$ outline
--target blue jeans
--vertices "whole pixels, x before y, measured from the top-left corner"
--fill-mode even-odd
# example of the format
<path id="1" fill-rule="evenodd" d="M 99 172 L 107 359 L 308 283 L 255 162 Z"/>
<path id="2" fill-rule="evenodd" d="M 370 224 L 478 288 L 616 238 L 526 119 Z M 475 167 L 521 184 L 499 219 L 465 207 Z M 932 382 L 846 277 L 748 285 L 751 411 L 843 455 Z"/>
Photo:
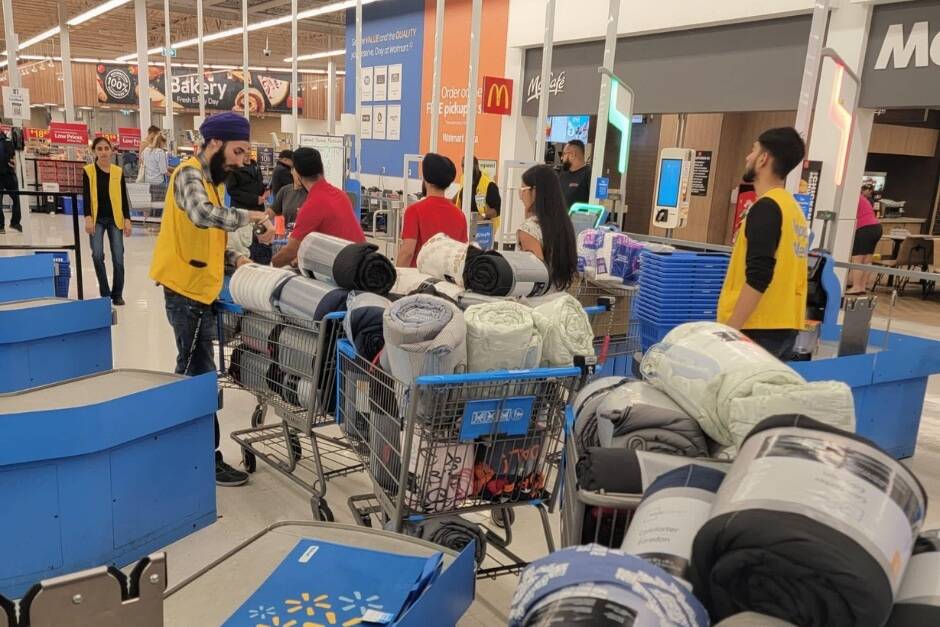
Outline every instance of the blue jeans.
<path id="1" fill-rule="evenodd" d="M 168 320 L 174 332 L 176 345 L 178 352 L 175 373 L 193 376 L 214 371 L 216 367 L 213 355 L 213 342 L 216 337 L 216 316 L 213 307 L 188 298 L 164 287 L 165 305 Z M 215 423 L 215 445 L 218 452 L 220 438 L 219 424 L 216 416 Z"/>
<path id="2" fill-rule="evenodd" d="M 93 262 L 99 286 L 100 296 L 115 299 L 122 298 L 124 283 L 124 253 L 123 232 L 112 222 L 106 224 L 100 222 L 95 224 L 95 233 L 89 236 Z M 107 232 L 110 246 L 113 270 L 113 283 L 110 288 L 105 264 L 104 241 L 105 232 Z"/>

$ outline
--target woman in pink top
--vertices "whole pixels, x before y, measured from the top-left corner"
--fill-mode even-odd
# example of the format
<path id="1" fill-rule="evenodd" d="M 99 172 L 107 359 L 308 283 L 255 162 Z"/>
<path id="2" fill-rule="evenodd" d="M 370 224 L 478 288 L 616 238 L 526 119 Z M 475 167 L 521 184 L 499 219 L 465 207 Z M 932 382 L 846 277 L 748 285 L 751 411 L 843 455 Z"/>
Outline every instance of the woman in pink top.
<path id="1" fill-rule="evenodd" d="M 851 258 L 851 263 L 862 264 L 871 264 L 876 247 L 883 234 L 883 230 L 874 212 L 872 201 L 874 187 L 870 184 L 864 184 L 862 188 L 858 203 L 856 223 L 856 229 Z M 850 270 L 846 295 L 860 295 L 866 293 L 868 281 L 870 274 L 860 270 Z"/>

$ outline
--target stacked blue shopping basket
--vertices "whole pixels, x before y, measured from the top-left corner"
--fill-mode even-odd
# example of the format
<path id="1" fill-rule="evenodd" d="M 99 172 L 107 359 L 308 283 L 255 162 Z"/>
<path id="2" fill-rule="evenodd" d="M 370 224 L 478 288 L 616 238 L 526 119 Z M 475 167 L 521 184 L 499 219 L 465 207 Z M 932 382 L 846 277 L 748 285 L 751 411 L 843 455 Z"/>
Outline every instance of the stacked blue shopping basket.
<path id="1" fill-rule="evenodd" d="M 55 297 L 67 298 L 69 294 L 69 290 L 71 274 L 69 257 L 67 251 L 55 251 L 51 252 L 39 251 L 34 254 L 51 254 L 53 257 L 54 269 Z"/>
<path id="2" fill-rule="evenodd" d="M 645 251 L 641 254 L 638 296 L 634 302 L 634 316 L 640 323 L 641 346 L 643 351 L 661 340 L 673 328 L 686 322 L 716 319 L 718 299 L 728 266 L 729 258 L 727 254 L 686 252 L 658 253 Z"/>

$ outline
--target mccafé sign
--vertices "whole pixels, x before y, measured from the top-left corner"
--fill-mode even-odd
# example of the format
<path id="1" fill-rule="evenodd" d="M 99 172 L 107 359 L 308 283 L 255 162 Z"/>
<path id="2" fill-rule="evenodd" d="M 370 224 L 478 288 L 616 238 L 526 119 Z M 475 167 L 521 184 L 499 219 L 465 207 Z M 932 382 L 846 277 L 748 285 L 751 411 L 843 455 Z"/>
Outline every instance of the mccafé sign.
<path id="1" fill-rule="evenodd" d="M 483 93 L 483 112 L 502 115 L 510 115 L 512 106 L 513 84 L 512 79 L 484 76 Z"/>
<path id="2" fill-rule="evenodd" d="M 921 0 L 916 1 L 874 6 L 865 63 L 861 78 L 860 106 L 870 108 L 902 107 L 907 108 L 940 108 L 940 0 Z"/>

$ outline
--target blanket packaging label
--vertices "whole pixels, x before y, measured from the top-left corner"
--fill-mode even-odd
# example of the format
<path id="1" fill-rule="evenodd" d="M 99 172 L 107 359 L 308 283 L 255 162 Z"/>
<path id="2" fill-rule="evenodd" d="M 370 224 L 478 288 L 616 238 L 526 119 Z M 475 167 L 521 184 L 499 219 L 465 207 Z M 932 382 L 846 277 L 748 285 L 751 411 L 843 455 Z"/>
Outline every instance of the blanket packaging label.
<path id="1" fill-rule="evenodd" d="M 466 404 L 461 424 L 460 439 L 463 443 L 472 441 L 481 436 L 501 434 L 511 436 L 521 436 L 527 433 L 535 396 L 525 396 L 499 400 L 483 400 L 471 401 Z"/>
<path id="2" fill-rule="evenodd" d="M 826 520 L 829 525 L 861 543 L 882 565 L 893 591 L 897 591 L 911 553 L 915 536 L 923 521 L 924 513 L 917 504 L 912 491 L 898 471 L 883 461 L 876 451 L 860 443 L 831 434 L 813 435 L 782 434 L 771 431 L 748 440 L 745 445 L 748 452 L 758 449 L 754 459 L 746 467 L 746 472 L 733 469 L 719 493 L 731 495 L 713 514 L 726 513 L 759 501 L 782 510 Z M 746 454 L 743 448 L 738 460 Z"/>
<path id="3" fill-rule="evenodd" d="M 940 605 L 940 552 L 930 552 L 916 555 L 912 558 L 906 570 L 902 584 L 895 599 L 895 603 L 910 602 L 917 602 L 934 605 Z"/>
<path id="4" fill-rule="evenodd" d="M 643 451 L 637 451 L 637 457 L 640 468 L 643 492 L 660 476 L 672 470 L 692 463 L 726 472 L 730 469 L 730 462 L 721 462 L 700 458 L 691 459 L 686 457 Z"/>
<path id="5" fill-rule="evenodd" d="M 644 558 L 676 577 L 685 578 L 695 535 L 709 517 L 714 494 L 697 488 L 672 488 L 651 496 L 642 502 L 628 528 L 621 549 L 625 552 Z"/>
<path id="6" fill-rule="evenodd" d="M 300 541 L 249 599 L 224 623 L 224 627 L 248 627 L 329 626 L 352 627 L 356 625 L 389 623 L 400 613 L 424 574 L 426 564 L 436 557 L 424 558 L 367 550 L 308 539 Z M 395 577 L 387 576 L 394 571 Z"/>

